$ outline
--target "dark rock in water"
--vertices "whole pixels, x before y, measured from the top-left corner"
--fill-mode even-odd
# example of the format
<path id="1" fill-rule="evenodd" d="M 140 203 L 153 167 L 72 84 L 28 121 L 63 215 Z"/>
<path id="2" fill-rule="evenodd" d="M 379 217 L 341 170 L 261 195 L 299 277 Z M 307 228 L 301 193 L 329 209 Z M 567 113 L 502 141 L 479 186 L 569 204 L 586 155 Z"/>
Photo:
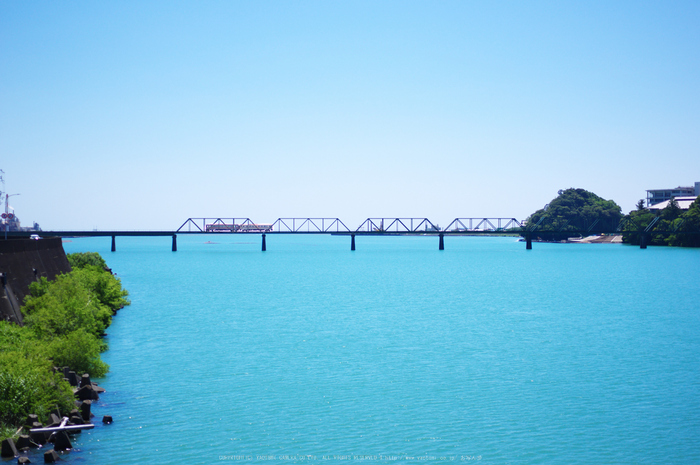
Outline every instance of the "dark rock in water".
<path id="1" fill-rule="evenodd" d="M 39 445 L 43 445 L 47 443 L 46 433 L 40 432 L 30 432 L 30 437 L 33 442 Z"/>
<path id="2" fill-rule="evenodd" d="M 79 383 L 79 380 L 77 374 L 73 371 L 69 371 L 68 376 L 68 381 L 70 385 L 74 387 L 78 387 Z"/>
<path id="3" fill-rule="evenodd" d="M 87 385 L 82 387 L 77 391 L 75 395 L 81 400 L 98 400 L 99 398 L 97 394 L 94 390 L 92 385 Z"/>
<path id="4" fill-rule="evenodd" d="M 31 463 L 30 459 L 27 457 L 23 456 L 18 458 L 18 464 L 27 464 Z"/>
<path id="5" fill-rule="evenodd" d="M 106 392 L 106 390 L 95 383 L 91 383 L 94 391 L 99 394 L 100 393 Z"/>
<path id="6" fill-rule="evenodd" d="M 91 383 L 91 382 L 89 374 L 85 373 L 86 374 L 83 374 L 80 380 L 80 387 L 81 387 L 92 384 Z"/>
<path id="7" fill-rule="evenodd" d="M 49 450 L 44 453 L 44 462 L 47 463 L 54 463 L 58 461 L 59 459 L 58 453 L 53 449 Z"/>
<path id="8" fill-rule="evenodd" d="M 103 416 L 102 422 L 105 424 L 111 424 L 113 421 L 112 416 L 106 415 L 107 416 Z"/>
<path id="9" fill-rule="evenodd" d="M 31 441 L 29 435 L 20 435 L 17 441 L 16 446 L 18 450 L 28 450 L 32 445 L 36 445 Z"/>
<path id="10" fill-rule="evenodd" d="M 80 415 L 76 414 L 77 415 L 72 415 L 69 420 L 69 424 L 70 423 L 74 425 L 81 425 L 85 423 L 83 419 Z M 74 432 L 81 432 L 81 430 L 78 430 Z"/>
<path id="11" fill-rule="evenodd" d="M 90 400 L 85 400 L 81 403 L 80 407 L 81 415 L 83 419 L 85 422 L 89 422 L 92 416 L 91 411 L 91 407 L 92 401 Z"/>
<path id="12" fill-rule="evenodd" d="M 15 457 L 19 455 L 18 451 L 12 438 L 8 438 L 3 440 L 1 445 L 0 456 L 5 457 Z"/>
<path id="13" fill-rule="evenodd" d="M 72 445 L 69 438 L 67 433 L 64 431 L 61 431 L 54 433 L 54 449 L 60 451 L 70 449 L 72 449 Z"/>

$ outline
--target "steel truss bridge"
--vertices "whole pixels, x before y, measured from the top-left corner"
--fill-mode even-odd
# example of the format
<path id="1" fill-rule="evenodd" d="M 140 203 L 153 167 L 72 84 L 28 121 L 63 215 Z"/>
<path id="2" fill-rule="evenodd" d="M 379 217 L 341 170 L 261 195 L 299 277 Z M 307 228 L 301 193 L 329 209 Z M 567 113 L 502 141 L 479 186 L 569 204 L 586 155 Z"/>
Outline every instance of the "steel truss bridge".
<path id="1" fill-rule="evenodd" d="M 452 235 L 484 235 L 505 234 L 524 237 L 527 249 L 532 249 L 532 242 L 540 237 L 555 234 L 566 234 L 572 236 L 606 235 L 628 233 L 641 235 L 640 247 L 644 249 L 651 235 L 688 234 L 700 234 L 700 230 L 689 230 L 682 228 L 682 223 L 672 228 L 663 225 L 657 216 L 650 224 L 642 227 L 629 218 L 624 218 L 620 221 L 600 218 L 566 221 L 557 219 L 547 222 L 542 220 L 536 224 L 531 224 L 512 218 L 455 218 L 446 228 L 441 228 L 427 218 L 368 218 L 353 230 L 338 218 L 279 218 L 272 223 L 258 223 L 248 218 L 188 218 L 180 227 L 172 231 L 5 231 L 5 237 L 29 237 L 35 234 L 45 237 L 112 237 L 112 251 L 116 251 L 116 236 L 172 236 L 172 251 L 177 251 L 177 234 L 260 234 L 262 238 L 262 251 L 266 251 L 266 234 L 326 234 L 351 236 L 351 250 L 355 250 L 355 236 L 397 236 L 414 235 L 437 236 L 439 240 L 439 250 L 444 250 L 444 237 Z"/>

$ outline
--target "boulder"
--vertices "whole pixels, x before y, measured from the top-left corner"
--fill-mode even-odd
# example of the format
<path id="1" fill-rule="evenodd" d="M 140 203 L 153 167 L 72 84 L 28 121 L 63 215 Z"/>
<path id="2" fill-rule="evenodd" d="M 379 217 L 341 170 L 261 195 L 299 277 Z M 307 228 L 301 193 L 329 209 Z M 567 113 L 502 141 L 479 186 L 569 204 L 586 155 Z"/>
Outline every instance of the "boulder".
<path id="1" fill-rule="evenodd" d="M 16 446 L 18 450 L 28 450 L 31 446 L 35 445 L 31 440 L 29 436 L 30 435 L 22 435 L 17 439 Z"/>
<path id="2" fill-rule="evenodd" d="M 44 453 L 44 462 L 47 463 L 54 463 L 58 461 L 59 459 L 58 453 L 53 449 L 49 450 Z"/>
<path id="3" fill-rule="evenodd" d="M 43 445 L 47 443 L 46 433 L 40 432 L 30 432 L 30 438 L 35 444 L 39 445 Z"/>
<path id="4" fill-rule="evenodd" d="M 3 440 L 1 445 L 0 452 L 0 456 L 5 457 L 15 457 L 19 455 L 13 439 L 8 437 L 7 439 Z"/>
<path id="5" fill-rule="evenodd" d="M 65 450 L 72 449 L 72 445 L 66 431 L 61 431 L 54 433 L 54 439 L 53 441 L 55 450 L 61 451 Z"/>
<path id="6" fill-rule="evenodd" d="M 29 458 L 25 456 L 22 456 L 18 458 L 18 464 L 27 464 L 31 463 L 31 462 Z"/>
<path id="7" fill-rule="evenodd" d="M 77 375 L 74 371 L 69 371 L 68 376 L 68 381 L 70 385 L 74 387 L 78 387 L 80 382 Z"/>
<path id="8" fill-rule="evenodd" d="M 112 416 L 106 415 L 104 416 L 103 417 L 102 422 L 105 424 L 111 424 L 113 421 Z"/>
<path id="9" fill-rule="evenodd" d="M 99 398 L 97 394 L 94 390 L 92 385 L 86 385 L 77 390 L 75 394 L 79 400 L 98 400 Z"/>
<path id="10" fill-rule="evenodd" d="M 85 400 L 81 403 L 80 408 L 80 412 L 82 417 L 85 422 L 89 422 L 92 416 L 91 412 L 91 408 L 92 400 Z"/>
<path id="11" fill-rule="evenodd" d="M 55 413 L 51 413 L 50 416 L 50 421 L 47 427 L 50 427 L 59 426 L 61 422 L 61 417 L 59 416 Z"/>
<path id="12" fill-rule="evenodd" d="M 85 373 L 86 374 L 83 374 L 80 380 L 80 387 L 81 387 L 92 384 L 91 383 L 91 382 L 89 374 Z"/>

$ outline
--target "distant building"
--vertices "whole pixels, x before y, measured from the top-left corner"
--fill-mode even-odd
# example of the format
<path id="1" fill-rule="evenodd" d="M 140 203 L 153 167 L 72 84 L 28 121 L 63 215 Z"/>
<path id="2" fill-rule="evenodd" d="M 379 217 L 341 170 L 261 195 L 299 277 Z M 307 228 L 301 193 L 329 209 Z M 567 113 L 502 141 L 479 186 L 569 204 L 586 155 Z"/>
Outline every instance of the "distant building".
<path id="1" fill-rule="evenodd" d="M 680 186 L 672 189 L 659 189 L 647 190 L 647 200 L 646 198 L 647 207 L 651 207 L 664 202 L 668 202 L 674 197 L 678 202 L 680 197 L 692 197 L 693 201 L 700 193 L 700 182 L 695 182 L 694 187 L 684 187 Z"/>
<path id="2" fill-rule="evenodd" d="M 691 204 L 696 200 L 697 196 L 679 196 L 674 198 L 678 206 L 682 210 L 688 210 Z M 654 212 L 662 210 L 667 207 L 671 201 L 670 199 L 665 201 L 658 203 L 648 207 L 648 210 Z"/>

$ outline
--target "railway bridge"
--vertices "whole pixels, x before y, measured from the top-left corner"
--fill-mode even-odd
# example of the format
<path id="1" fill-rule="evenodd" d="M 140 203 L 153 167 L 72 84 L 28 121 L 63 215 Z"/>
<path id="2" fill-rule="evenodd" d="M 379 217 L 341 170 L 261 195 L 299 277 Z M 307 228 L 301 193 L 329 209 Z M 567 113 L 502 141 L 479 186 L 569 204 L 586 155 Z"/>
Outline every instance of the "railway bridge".
<path id="1" fill-rule="evenodd" d="M 350 237 L 350 250 L 356 250 L 356 236 L 406 236 L 413 235 L 434 236 L 438 238 L 438 250 L 445 250 L 445 236 L 511 235 L 523 237 L 527 250 L 532 249 L 532 242 L 539 240 L 550 241 L 563 237 L 601 235 L 638 234 L 640 238 L 640 248 L 645 249 L 650 236 L 654 234 L 700 234 L 700 230 L 670 229 L 655 221 L 643 227 L 628 219 L 612 220 L 601 218 L 588 218 L 571 221 L 557 221 L 532 224 L 513 218 L 484 218 L 480 217 L 456 218 L 446 227 L 442 228 L 427 218 L 368 218 L 355 228 L 349 228 L 340 218 L 279 218 L 271 223 L 260 223 L 247 218 L 202 218 L 188 218 L 178 229 L 157 231 L 141 230 L 107 231 L 86 231 L 80 230 L 58 231 L 5 231 L 5 238 L 18 237 L 30 237 L 37 234 L 43 237 L 111 237 L 111 250 L 116 252 L 116 238 L 132 236 L 170 236 L 172 240 L 172 251 L 177 251 L 177 236 L 187 234 L 252 234 L 261 236 L 261 250 L 266 251 L 266 235 L 285 234 L 315 234 L 342 235 Z"/>

